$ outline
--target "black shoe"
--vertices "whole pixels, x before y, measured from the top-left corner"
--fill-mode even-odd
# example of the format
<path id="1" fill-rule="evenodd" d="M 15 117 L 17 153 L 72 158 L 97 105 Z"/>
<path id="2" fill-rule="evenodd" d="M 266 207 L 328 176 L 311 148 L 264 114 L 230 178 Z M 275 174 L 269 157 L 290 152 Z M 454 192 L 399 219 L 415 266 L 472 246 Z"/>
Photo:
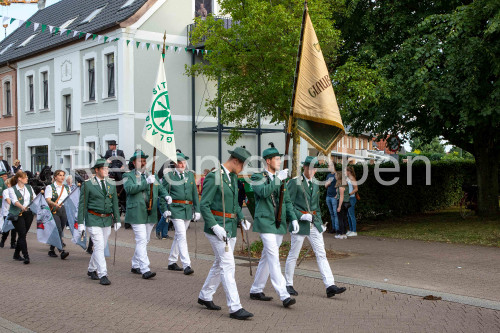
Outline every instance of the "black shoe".
<path id="1" fill-rule="evenodd" d="M 66 245 L 63 241 L 62 243 L 62 246 L 63 248 L 67 246 Z"/>
<path id="2" fill-rule="evenodd" d="M 13 259 L 13 260 L 20 261 L 24 261 L 24 258 L 19 254 L 14 254 Z"/>
<path id="3" fill-rule="evenodd" d="M 50 250 L 49 252 L 48 250 L 48 255 L 51 257 L 58 257 L 58 256 L 55 252 L 54 250 Z"/>
<path id="4" fill-rule="evenodd" d="M 179 267 L 176 263 L 172 264 L 167 266 L 168 270 L 177 271 L 183 271 L 183 269 Z"/>
<path id="5" fill-rule="evenodd" d="M 263 293 L 250 293 L 250 298 L 253 300 L 267 301 L 271 301 L 273 298 L 274 297 L 265 296 L 265 294 Z"/>
<path id="6" fill-rule="evenodd" d="M 157 239 L 161 239 L 160 240 L 162 239 L 161 234 L 161 233 L 157 231 L 156 234 Z"/>
<path id="7" fill-rule="evenodd" d="M 327 297 L 329 298 L 335 296 L 336 294 L 340 294 L 346 291 L 346 289 L 347 288 L 343 287 L 340 288 L 335 285 L 331 285 L 326 289 Z"/>
<path id="8" fill-rule="evenodd" d="M 131 268 L 131 272 L 135 274 L 142 274 L 140 270 L 140 268 Z"/>
<path id="9" fill-rule="evenodd" d="M 290 298 L 290 297 L 286 299 L 283 301 L 283 305 L 286 309 L 287 308 L 296 303 L 296 300 L 294 298 Z"/>
<path id="10" fill-rule="evenodd" d="M 162 238 L 163 239 L 173 239 L 173 238 L 167 235 Z"/>
<path id="11" fill-rule="evenodd" d="M 245 320 L 254 316 L 253 314 L 249 312 L 242 308 L 237 311 L 233 313 L 230 313 L 230 318 L 236 319 L 239 320 Z"/>
<path id="12" fill-rule="evenodd" d="M 107 276 L 104 276 L 100 278 L 100 284 L 103 285 L 110 285 L 111 283 L 108 278 Z"/>
<path id="13" fill-rule="evenodd" d="M 29 264 L 30 263 L 30 259 L 28 255 L 27 254 L 24 258 L 24 264 Z"/>
<path id="14" fill-rule="evenodd" d="M 156 272 L 153 272 L 149 271 L 147 272 L 143 274 L 142 273 L 142 278 L 144 279 L 148 279 L 152 278 L 156 276 Z"/>
<path id="15" fill-rule="evenodd" d="M 198 304 L 203 305 L 208 309 L 211 310 L 221 310 L 221 307 L 214 304 L 213 301 L 205 301 L 199 298 L 198 299 Z"/>
<path id="16" fill-rule="evenodd" d="M 92 280 L 99 280 L 99 278 L 96 271 L 90 272 L 90 270 L 87 274 L 91 279 Z"/>
<path id="17" fill-rule="evenodd" d="M 194 270 L 189 266 L 187 266 L 184 270 L 184 275 L 190 275 L 194 273 Z"/>
<path id="18" fill-rule="evenodd" d="M 0 248 L 4 248 L 5 240 L 1 240 L 0 243 Z"/>
<path id="19" fill-rule="evenodd" d="M 294 296 L 298 296 L 298 292 L 292 287 L 294 286 L 286 286 L 287 291 L 290 295 Z"/>
<path id="20" fill-rule="evenodd" d="M 60 254 L 62 260 L 66 259 L 69 255 L 69 252 L 65 251 L 62 251 Z"/>

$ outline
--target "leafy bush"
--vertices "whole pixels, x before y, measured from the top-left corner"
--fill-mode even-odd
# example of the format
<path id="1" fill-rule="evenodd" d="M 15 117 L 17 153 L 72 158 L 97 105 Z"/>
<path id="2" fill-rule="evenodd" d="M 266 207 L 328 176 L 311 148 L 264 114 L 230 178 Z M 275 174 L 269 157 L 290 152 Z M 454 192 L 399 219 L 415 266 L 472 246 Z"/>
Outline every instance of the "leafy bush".
<path id="1" fill-rule="evenodd" d="M 475 165 L 473 161 L 440 160 L 431 162 L 431 170 L 430 185 L 426 185 L 426 167 L 423 161 L 415 161 L 411 167 L 412 175 L 412 185 L 407 185 L 407 164 L 400 164 L 400 171 L 386 171 L 379 174 L 381 179 L 387 181 L 400 177 L 394 185 L 386 186 L 379 183 L 375 177 L 375 166 L 369 165 L 367 169 L 368 175 L 366 180 L 358 189 L 361 199 L 356 205 L 356 215 L 361 221 L 365 219 L 384 218 L 392 216 L 400 216 L 445 208 L 458 203 L 462 195 L 462 184 L 467 183 L 472 184 L 476 183 Z M 326 189 L 321 185 L 321 211 L 325 221 L 332 221 L 325 201 Z M 353 165 L 358 180 L 363 177 L 363 165 Z M 395 165 L 391 162 L 381 164 L 380 168 L 392 169 Z M 327 173 L 316 173 L 317 180 L 325 180 Z M 342 169 L 339 164 L 336 169 Z"/>

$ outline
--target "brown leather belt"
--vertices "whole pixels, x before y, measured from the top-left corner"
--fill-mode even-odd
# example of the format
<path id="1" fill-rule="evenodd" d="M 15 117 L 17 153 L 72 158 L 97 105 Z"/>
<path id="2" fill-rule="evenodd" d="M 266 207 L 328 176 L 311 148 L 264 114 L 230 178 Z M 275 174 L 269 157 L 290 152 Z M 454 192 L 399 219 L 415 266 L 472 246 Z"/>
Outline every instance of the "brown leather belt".
<path id="1" fill-rule="evenodd" d="M 310 214 L 310 212 L 304 211 L 299 211 L 303 214 Z M 312 211 L 312 213 L 311 211 L 312 215 L 316 215 L 316 211 Z"/>
<path id="2" fill-rule="evenodd" d="M 224 213 L 223 212 L 215 211 L 216 210 L 211 210 L 211 213 L 214 215 L 222 217 L 224 216 L 227 218 L 236 218 L 237 216 L 236 214 L 230 213 L 225 213 L 225 216 Z"/>
<path id="3" fill-rule="evenodd" d="M 172 200 L 172 203 L 184 204 L 191 205 L 194 203 L 192 201 L 182 200 Z"/>
<path id="4" fill-rule="evenodd" d="M 87 211 L 93 215 L 100 217 L 107 217 L 112 215 L 111 213 L 107 214 L 101 214 L 96 212 L 92 210 L 89 210 Z"/>

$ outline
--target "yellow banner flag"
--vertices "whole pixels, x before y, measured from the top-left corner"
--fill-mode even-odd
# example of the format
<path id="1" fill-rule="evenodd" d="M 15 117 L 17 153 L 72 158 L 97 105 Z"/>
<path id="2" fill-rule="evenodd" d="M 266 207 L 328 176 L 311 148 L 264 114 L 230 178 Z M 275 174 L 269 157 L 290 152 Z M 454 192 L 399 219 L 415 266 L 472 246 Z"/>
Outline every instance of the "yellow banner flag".
<path id="1" fill-rule="evenodd" d="M 299 135 L 325 155 L 330 155 L 331 151 L 336 143 L 345 133 L 335 95 L 324 58 L 313 26 L 306 8 L 302 45 L 302 49 L 295 92 L 293 112 L 293 116 L 298 122 L 298 127 Z"/>

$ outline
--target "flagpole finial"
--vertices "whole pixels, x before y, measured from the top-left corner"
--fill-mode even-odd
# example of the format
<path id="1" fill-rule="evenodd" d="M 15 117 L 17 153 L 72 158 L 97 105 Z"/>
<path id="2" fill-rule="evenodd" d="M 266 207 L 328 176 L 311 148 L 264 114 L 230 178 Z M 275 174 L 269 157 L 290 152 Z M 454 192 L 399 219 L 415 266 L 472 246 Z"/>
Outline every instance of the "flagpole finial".
<path id="1" fill-rule="evenodd" d="M 163 62 L 165 58 L 166 40 L 166 30 L 165 30 L 163 38 L 163 45 L 162 52 Z"/>

